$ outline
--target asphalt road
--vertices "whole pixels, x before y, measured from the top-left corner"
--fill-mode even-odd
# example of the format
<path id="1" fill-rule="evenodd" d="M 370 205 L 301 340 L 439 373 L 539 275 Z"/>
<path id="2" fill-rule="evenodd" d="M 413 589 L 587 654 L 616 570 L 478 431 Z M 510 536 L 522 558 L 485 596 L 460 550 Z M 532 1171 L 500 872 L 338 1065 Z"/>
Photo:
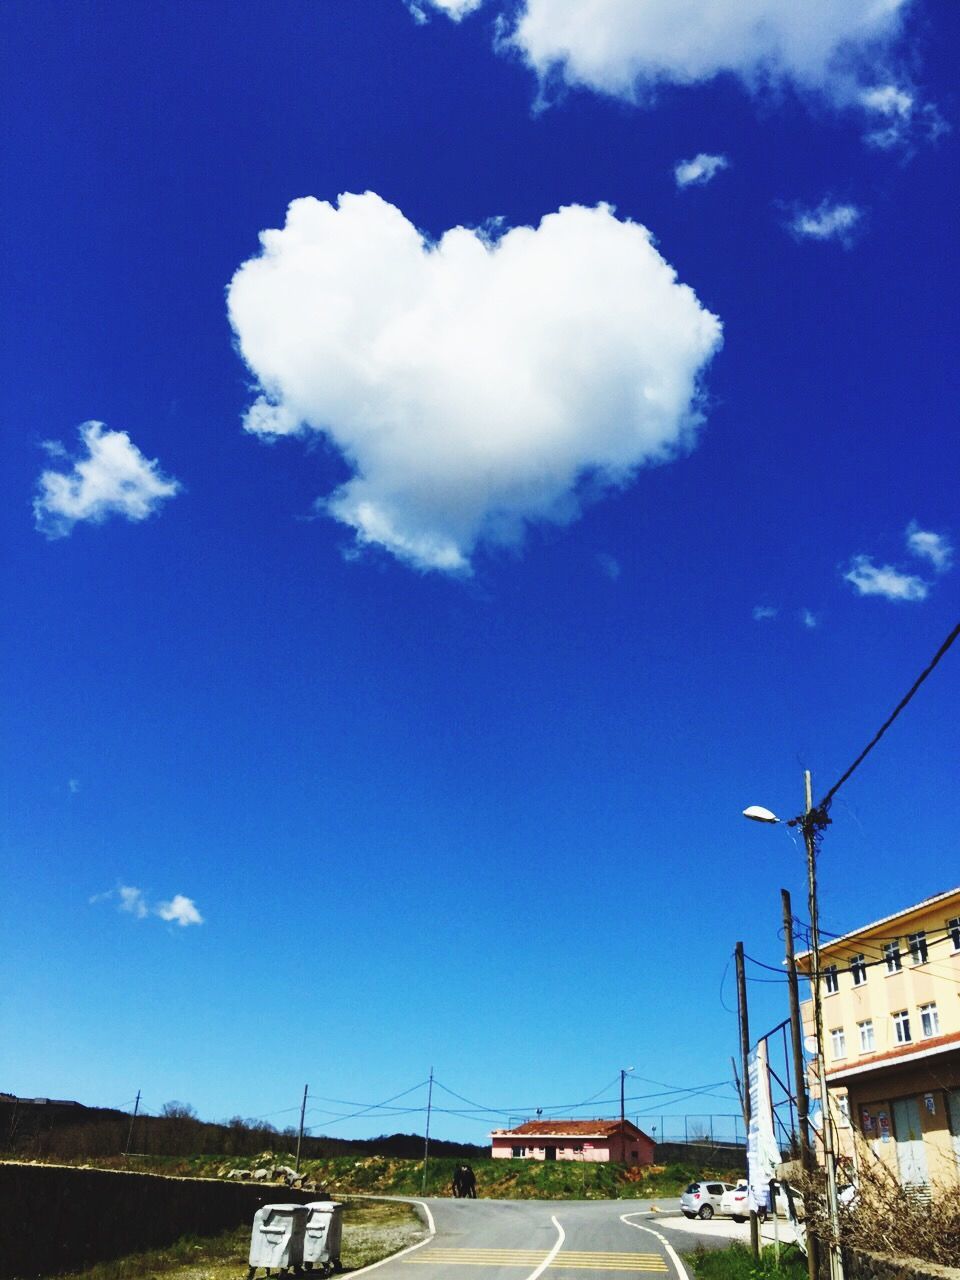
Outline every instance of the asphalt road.
<path id="1" fill-rule="evenodd" d="M 597 1280 L 598 1273 L 621 1276 L 622 1280 L 689 1280 L 680 1259 L 662 1235 L 645 1202 L 629 1201 L 544 1201 L 435 1199 L 418 1202 L 426 1206 L 436 1231 L 428 1240 L 366 1271 L 377 1271 L 377 1280 L 519 1280 Z"/>

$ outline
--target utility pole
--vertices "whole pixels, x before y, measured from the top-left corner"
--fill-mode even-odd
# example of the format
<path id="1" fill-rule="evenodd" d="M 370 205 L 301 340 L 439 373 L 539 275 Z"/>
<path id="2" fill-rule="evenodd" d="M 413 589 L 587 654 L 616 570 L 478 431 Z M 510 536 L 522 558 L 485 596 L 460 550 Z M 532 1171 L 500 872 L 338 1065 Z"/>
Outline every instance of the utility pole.
<path id="1" fill-rule="evenodd" d="M 433 1066 L 431 1066 L 429 1078 L 428 1097 L 426 1119 L 424 1153 L 422 1183 L 421 1195 L 426 1195 L 427 1179 L 427 1169 L 429 1146 L 429 1139 L 434 1073 Z"/>
<path id="2" fill-rule="evenodd" d="M 751 1114 L 751 1108 L 749 1082 L 749 1062 L 750 1044 L 743 942 L 737 941 L 735 951 L 739 1021 L 740 1027 L 743 1112 L 745 1128 L 747 1135 L 748 1179 L 749 1177 L 749 1137 Z M 751 1249 L 755 1258 L 759 1258 L 759 1226 L 756 1210 L 750 1209 L 750 1227 Z"/>
<path id="3" fill-rule="evenodd" d="M 803 1170 L 808 1177 L 813 1173 L 815 1162 L 811 1145 L 808 1124 L 808 1100 L 806 1084 L 799 1001 L 798 979 L 795 959 L 792 904 L 790 894 L 785 888 L 781 890 L 790 1012 L 791 1036 L 799 1135 L 800 1157 Z M 808 1280 L 819 1280 L 819 1242 L 813 1232 L 808 1230 L 807 1237 L 807 1256 Z"/>
<path id="4" fill-rule="evenodd" d="M 625 1081 L 626 1069 L 620 1069 L 620 1111 L 621 1133 L 623 1139 L 625 1118 Z"/>
<path id="5" fill-rule="evenodd" d="M 141 1095 L 141 1091 L 138 1089 L 135 1104 L 134 1111 L 132 1115 L 128 1133 L 126 1145 L 124 1153 L 125 1157 L 129 1155 L 130 1148 L 133 1134 L 135 1121 L 137 1117 Z"/>
<path id="6" fill-rule="evenodd" d="M 298 1174 L 300 1170 L 301 1151 L 304 1128 L 305 1115 L 308 1091 L 308 1085 L 305 1085 L 302 1102 L 296 1152 L 295 1170 Z"/>
<path id="7" fill-rule="evenodd" d="M 816 877 L 816 836 L 818 829 L 828 821 L 823 813 L 816 813 L 813 809 L 811 773 L 808 769 L 804 772 L 805 790 L 805 814 L 801 825 L 806 846 L 808 881 L 808 903 L 811 932 L 811 982 L 813 999 L 816 1045 L 816 1065 L 820 1096 L 830 1238 L 828 1242 L 829 1262 L 831 1280 L 844 1280 L 844 1270 L 839 1238 L 839 1214 L 834 1146 L 824 1057 L 817 886 Z"/>

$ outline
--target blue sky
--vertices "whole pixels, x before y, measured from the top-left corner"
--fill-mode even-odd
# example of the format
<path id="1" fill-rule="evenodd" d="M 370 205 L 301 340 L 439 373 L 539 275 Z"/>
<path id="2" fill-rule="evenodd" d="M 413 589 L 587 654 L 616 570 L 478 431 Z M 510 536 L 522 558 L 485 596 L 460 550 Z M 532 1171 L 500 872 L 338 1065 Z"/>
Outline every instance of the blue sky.
<path id="1" fill-rule="evenodd" d="M 437 1135 L 482 1140 L 491 1120 L 591 1097 L 625 1065 L 671 1089 L 726 1081 L 736 1037 L 728 959 L 737 938 L 760 960 L 779 961 L 780 886 L 803 902 L 803 860 L 786 831 L 746 825 L 745 804 L 798 811 L 805 766 L 822 792 L 852 760 L 956 620 L 957 464 L 957 12 L 928 1 L 784 9 L 773 0 L 703 7 L 604 0 L 587 28 L 574 1 L 330 0 L 161 6 L 11 0 L 1 12 L 3 194 L 4 684 L 0 1089 L 99 1102 L 188 1100 L 205 1116 L 292 1116 L 305 1080 L 317 1096 L 372 1104 L 436 1075 L 492 1112 L 481 1119 L 440 1113 Z M 821 866 L 824 925 L 841 931 L 956 883 L 958 663 L 953 654 L 835 803 Z M 316 1102 L 312 1129 L 348 1136 L 422 1125 L 423 1089 L 398 1114 Z M 784 989 L 755 982 L 750 991 L 756 1030 L 785 1016 Z M 731 1112 L 727 1084 L 673 1110 Z"/>

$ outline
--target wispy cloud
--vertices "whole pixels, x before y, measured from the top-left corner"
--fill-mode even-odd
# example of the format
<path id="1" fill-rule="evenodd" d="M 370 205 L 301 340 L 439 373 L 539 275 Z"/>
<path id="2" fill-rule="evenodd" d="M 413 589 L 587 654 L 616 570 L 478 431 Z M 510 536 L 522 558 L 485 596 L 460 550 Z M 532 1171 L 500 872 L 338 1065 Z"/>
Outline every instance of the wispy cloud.
<path id="1" fill-rule="evenodd" d="M 692 185 L 704 185 L 711 181 L 718 173 L 729 167 L 729 160 L 724 154 L 699 153 L 692 159 L 678 162 L 673 170 L 677 187 L 682 189 Z"/>
<path id="2" fill-rule="evenodd" d="M 856 205 L 835 203 L 827 198 L 813 209 L 798 209 L 787 224 L 788 229 L 798 239 L 810 239 L 822 242 L 836 240 L 848 248 L 853 242 L 854 234 L 861 224 L 863 213 Z"/>
<path id="3" fill-rule="evenodd" d="M 427 22 L 431 8 L 444 13 L 453 20 L 457 22 L 480 7 L 484 0 L 405 0 L 407 7 L 416 21 L 421 24 Z"/>
<path id="4" fill-rule="evenodd" d="M 865 88 L 859 95 L 859 103 L 876 122 L 863 136 L 867 144 L 880 150 L 909 149 L 922 141 L 933 141 L 949 130 L 949 126 L 933 103 L 918 103 L 914 92 L 892 83 L 886 83 Z"/>
<path id="5" fill-rule="evenodd" d="M 142 891 L 138 888 L 130 886 L 120 886 L 117 891 L 120 903 L 120 910 L 128 913 L 139 919 L 146 918 L 149 913 Z"/>
<path id="6" fill-rule="evenodd" d="M 73 778 L 69 778 L 67 784 L 68 791 L 72 794 L 78 794 L 81 790 L 81 784 L 79 779 Z"/>
<path id="7" fill-rule="evenodd" d="M 763 621 L 775 618 L 778 614 L 778 608 L 768 605 L 758 605 L 753 608 L 752 615 L 755 621 Z"/>
<path id="8" fill-rule="evenodd" d="M 76 458 L 68 471 L 49 469 L 41 473 L 33 506 L 36 528 L 50 539 L 67 537 L 78 522 L 101 523 L 113 514 L 137 523 L 157 511 L 161 503 L 177 494 L 181 487 L 178 481 L 162 474 L 157 461 L 147 459 L 132 442 L 126 432 L 107 430 L 101 422 L 89 421 L 79 428 L 84 453 Z M 44 447 L 50 458 L 70 463 L 70 456 L 59 442 L 45 442 Z"/>
<path id="9" fill-rule="evenodd" d="M 854 587 L 859 596 L 878 596 L 894 602 L 922 601 L 928 596 L 929 584 L 916 575 L 904 573 L 889 564 L 877 565 L 869 555 L 856 555 L 851 561 L 848 569 L 842 577 Z"/>
<path id="10" fill-rule="evenodd" d="M 613 556 L 607 553 L 599 553 L 597 556 L 597 562 L 602 574 L 612 581 L 619 579 L 621 572 L 621 566 L 619 561 Z"/>
<path id="11" fill-rule="evenodd" d="M 937 573 L 943 573 L 952 568 L 954 549 L 947 536 L 935 532 L 921 529 L 915 520 L 906 529 L 906 541 L 908 549 L 915 556 L 929 561 Z"/>
<path id="12" fill-rule="evenodd" d="M 156 914 L 162 919 L 169 922 L 175 922 L 181 927 L 186 927 L 192 925 L 199 925 L 204 922 L 193 900 L 181 894 L 177 894 L 168 902 L 161 902 L 156 909 Z"/>
<path id="13" fill-rule="evenodd" d="M 204 920 L 193 899 L 177 893 L 168 901 L 162 901 L 151 908 L 141 888 L 127 885 L 120 885 L 115 889 L 92 895 L 88 900 L 91 905 L 114 900 L 119 911 L 131 915 L 136 919 L 142 920 L 152 916 L 184 927 L 203 924 Z"/>
<path id="14" fill-rule="evenodd" d="M 819 620 L 815 614 L 810 610 L 805 608 L 801 611 L 800 618 L 805 628 L 810 629 L 815 629 L 819 624 Z"/>

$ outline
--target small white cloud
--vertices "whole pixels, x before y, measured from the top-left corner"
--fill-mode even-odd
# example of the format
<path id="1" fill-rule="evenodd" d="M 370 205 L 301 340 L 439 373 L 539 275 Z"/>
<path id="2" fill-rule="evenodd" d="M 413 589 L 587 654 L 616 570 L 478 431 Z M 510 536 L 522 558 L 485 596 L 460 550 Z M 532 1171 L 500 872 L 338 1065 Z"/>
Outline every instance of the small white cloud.
<path id="1" fill-rule="evenodd" d="M 908 525 L 906 532 L 906 542 L 909 551 L 916 556 L 927 560 L 931 563 L 937 573 L 944 573 L 951 568 L 953 561 L 953 546 L 945 535 L 920 529 L 915 520 Z"/>
<path id="2" fill-rule="evenodd" d="M 68 791 L 72 794 L 78 794 L 81 789 L 81 784 L 79 780 L 75 778 L 69 778 L 67 784 Z"/>
<path id="3" fill-rule="evenodd" d="M 156 511 L 162 502 L 180 492 L 180 483 L 162 474 L 156 460 L 148 460 L 132 442 L 126 432 L 106 430 L 103 423 L 90 421 L 79 427 L 85 454 L 74 461 L 70 471 L 46 470 L 40 476 L 34 504 L 35 526 L 50 539 L 68 536 L 78 522 L 101 523 L 111 515 L 120 515 L 132 521 L 141 521 Z M 51 457 L 69 461 L 65 450 L 50 441 L 43 446 Z"/>
<path id="4" fill-rule="evenodd" d="M 779 610 L 775 607 L 767 605 L 758 605 L 753 608 L 752 615 L 755 621 L 761 621 L 768 620 L 776 617 Z"/>
<path id="5" fill-rule="evenodd" d="M 819 625 L 819 621 L 816 615 L 808 609 L 803 609 L 800 614 L 803 625 L 808 629 L 814 629 Z"/>
<path id="6" fill-rule="evenodd" d="M 407 6 L 416 21 L 421 24 L 427 21 L 430 8 L 443 12 L 454 21 L 458 22 L 481 6 L 484 0 L 406 0 Z"/>
<path id="7" fill-rule="evenodd" d="M 177 894 L 168 902 L 162 902 L 156 907 L 155 914 L 165 921 L 175 922 L 181 927 L 186 927 L 192 925 L 199 925 L 204 922 L 193 900 L 181 894 Z"/>
<path id="8" fill-rule="evenodd" d="M 851 204 L 836 204 L 825 198 L 815 209 L 798 210 L 787 226 L 797 239 L 811 239 L 823 242 L 838 239 L 846 248 L 852 243 L 853 235 L 862 218 L 862 210 Z"/>
<path id="9" fill-rule="evenodd" d="M 615 557 L 607 553 L 599 553 L 596 558 L 599 567 L 601 571 L 606 577 L 612 581 L 616 581 L 621 576 L 621 564 Z"/>
<path id="10" fill-rule="evenodd" d="M 144 919 L 149 913 L 142 891 L 138 888 L 130 886 L 120 886 L 117 891 L 120 902 L 120 910 L 131 914 L 138 919 Z"/>
<path id="11" fill-rule="evenodd" d="M 894 602 L 923 601 L 928 595 L 929 585 L 919 577 L 903 573 L 890 565 L 877 566 L 868 555 L 857 555 L 850 561 L 850 566 L 843 576 L 854 588 L 860 596 L 878 596 Z"/>
<path id="12" fill-rule="evenodd" d="M 919 141 L 934 141 L 950 128 L 933 103 L 918 103 L 912 92 L 888 82 L 865 89 L 859 94 L 859 104 L 882 123 L 864 133 L 864 140 L 871 146 L 885 150 L 897 147 L 905 148 Z"/>
<path id="13" fill-rule="evenodd" d="M 719 154 L 698 153 L 693 159 L 679 162 L 675 166 L 674 175 L 677 186 L 682 189 L 692 185 L 704 185 L 711 181 L 719 172 L 729 167 L 729 160 L 725 155 Z"/>
<path id="14" fill-rule="evenodd" d="M 352 476 L 317 507 L 355 531 L 358 546 L 377 545 L 418 568 L 468 574 L 476 546 L 518 545 L 531 522 L 570 523 L 585 502 L 630 482 L 640 468 L 679 457 L 693 447 L 703 416 L 702 373 L 721 344 L 721 325 L 661 255 L 645 226 L 616 216 L 610 206 L 569 206 L 544 216 L 537 227 L 453 228 L 431 242 L 395 207 L 371 192 L 341 195 L 336 205 L 308 197 L 291 202 L 284 227 L 261 233 L 262 254 L 240 266 L 228 288 L 229 315 L 242 356 L 257 379 L 259 395 L 244 418 L 247 431 L 265 437 L 324 434 L 347 460 Z"/>

